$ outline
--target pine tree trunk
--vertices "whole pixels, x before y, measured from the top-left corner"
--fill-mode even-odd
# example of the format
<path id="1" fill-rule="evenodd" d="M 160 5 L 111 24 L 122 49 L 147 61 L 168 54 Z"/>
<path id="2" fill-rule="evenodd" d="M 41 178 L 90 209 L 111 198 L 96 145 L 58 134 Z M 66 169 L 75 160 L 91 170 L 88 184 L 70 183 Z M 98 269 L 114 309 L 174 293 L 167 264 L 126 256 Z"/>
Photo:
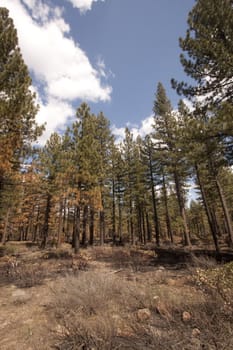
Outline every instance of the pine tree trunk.
<path id="1" fill-rule="evenodd" d="M 137 214 L 137 220 L 138 232 L 138 236 L 140 243 L 143 243 L 142 225 L 142 214 L 141 209 L 139 204 L 138 203 Z"/>
<path id="2" fill-rule="evenodd" d="M 153 214 L 153 218 L 155 230 L 155 234 L 156 244 L 158 247 L 160 244 L 160 235 L 159 222 L 158 218 L 157 207 L 156 198 L 154 181 L 153 176 L 153 172 L 151 158 L 150 161 L 150 183 L 152 195 Z"/>
<path id="3" fill-rule="evenodd" d="M 183 221 L 184 231 L 185 245 L 189 246 L 191 245 L 189 229 L 188 228 L 186 213 L 185 208 L 183 197 L 181 192 L 181 188 L 179 178 L 177 172 L 175 172 L 174 175 L 176 190 L 177 197 L 181 216 Z"/>
<path id="4" fill-rule="evenodd" d="M 174 242 L 173 235 L 171 225 L 171 221 L 168 207 L 168 203 L 167 192 L 165 179 L 164 172 L 163 173 L 162 177 L 163 185 L 163 194 L 165 209 L 166 224 L 167 230 L 167 234 L 170 239 L 173 244 Z"/>
<path id="5" fill-rule="evenodd" d="M 228 208 L 226 201 L 221 185 L 219 181 L 216 176 L 216 178 L 215 179 L 218 191 L 222 206 L 224 214 L 226 224 L 229 237 L 230 242 L 230 246 L 233 247 L 233 233 L 232 224 Z"/>
<path id="6" fill-rule="evenodd" d="M 123 242 L 122 241 L 122 209 L 120 201 L 118 204 L 118 214 L 119 218 L 118 227 L 118 235 L 119 243 Z"/>
<path id="7" fill-rule="evenodd" d="M 87 231 L 88 215 L 88 205 L 84 205 L 83 214 L 83 222 L 82 239 L 82 246 L 85 246 L 86 245 L 87 235 Z"/>
<path id="8" fill-rule="evenodd" d="M 59 206 L 59 216 L 58 227 L 57 244 L 57 248 L 60 247 L 61 243 L 61 239 L 63 224 L 63 201 L 61 198 Z"/>
<path id="9" fill-rule="evenodd" d="M 80 245 L 80 207 L 78 206 L 75 207 L 74 215 L 74 219 L 73 234 L 73 243 L 74 253 L 77 254 L 79 253 Z"/>
<path id="10" fill-rule="evenodd" d="M 44 250 L 47 244 L 48 235 L 49 227 L 49 222 L 51 207 L 51 195 L 49 192 L 47 195 L 46 207 L 44 221 L 43 229 L 42 233 L 42 237 L 41 248 Z"/>
<path id="11" fill-rule="evenodd" d="M 90 245 L 93 245 L 94 241 L 94 210 L 92 206 L 90 209 L 90 217 L 89 232 L 90 233 L 89 242 Z"/>
<path id="12" fill-rule="evenodd" d="M 133 218 L 133 213 L 132 202 L 130 199 L 130 214 L 129 223 L 129 227 L 131 242 L 132 245 L 135 245 L 135 235 L 134 231 Z"/>
<path id="13" fill-rule="evenodd" d="M 102 210 L 100 210 L 99 217 L 100 234 L 100 245 L 104 245 L 105 235 L 104 228 L 105 224 L 105 220 L 104 211 Z"/>
<path id="14" fill-rule="evenodd" d="M 36 242 L 37 238 L 37 236 L 39 228 L 39 222 L 40 208 L 38 204 L 36 219 L 36 222 L 33 229 L 33 234 L 32 241 L 35 242 Z"/>
<path id="15" fill-rule="evenodd" d="M 147 239 L 146 232 L 145 221 L 145 217 L 144 208 L 142 208 L 142 215 L 141 213 L 142 217 L 142 225 L 143 239 L 143 243 L 146 244 Z"/>
<path id="16" fill-rule="evenodd" d="M 116 201 L 115 190 L 115 182 L 113 178 L 112 185 L 112 232 L 113 244 L 117 243 L 116 242 L 116 206 L 115 199 Z"/>
<path id="17" fill-rule="evenodd" d="M 7 235 L 9 222 L 10 213 L 11 209 L 9 208 L 8 207 L 6 214 L 5 220 L 4 223 L 4 227 L 2 236 L 1 241 L 2 244 L 5 245 L 7 239 Z"/>
<path id="18" fill-rule="evenodd" d="M 148 212 L 146 212 L 146 219 L 147 235 L 147 241 L 150 242 L 151 242 L 152 238 L 151 230 L 151 226 L 150 224 Z"/>
<path id="19" fill-rule="evenodd" d="M 197 163 L 195 166 L 198 184 L 200 189 L 204 206 L 208 221 L 209 225 L 212 235 L 215 246 L 216 251 L 219 252 L 220 250 L 218 241 L 217 236 L 217 232 L 216 227 L 212 219 L 211 211 L 208 205 L 208 204 L 204 188 L 201 181 L 199 169 Z"/>

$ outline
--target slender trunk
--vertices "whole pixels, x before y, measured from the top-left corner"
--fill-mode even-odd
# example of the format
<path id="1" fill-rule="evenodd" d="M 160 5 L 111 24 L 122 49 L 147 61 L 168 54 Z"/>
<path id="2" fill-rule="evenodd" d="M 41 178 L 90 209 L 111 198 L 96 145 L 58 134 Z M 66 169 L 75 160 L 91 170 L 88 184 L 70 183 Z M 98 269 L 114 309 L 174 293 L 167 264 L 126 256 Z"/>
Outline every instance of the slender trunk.
<path id="1" fill-rule="evenodd" d="M 232 224 L 228 208 L 226 201 L 221 185 L 219 181 L 216 176 L 216 178 L 215 179 L 218 191 L 222 206 L 224 214 L 226 224 L 229 237 L 230 243 L 231 248 L 233 245 L 233 233 Z"/>
<path id="2" fill-rule="evenodd" d="M 145 219 L 144 207 L 143 209 L 142 207 L 142 213 L 141 211 L 142 219 L 142 225 L 143 239 L 143 243 L 146 244 L 146 237 L 147 239 L 146 234 Z"/>
<path id="3" fill-rule="evenodd" d="M 105 235 L 104 230 L 105 222 L 104 224 L 105 220 L 104 211 L 102 210 L 100 210 L 99 217 L 100 233 L 100 245 L 103 245 L 104 243 L 105 237 L 104 237 Z"/>
<path id="4" fill-rule="evenodd" d="M 183 196 L 181 192 L 181 187 L 179 177 L 176 171 L 174 173 L 175 184 L 176 188 L 176 192 L 181 216 L 183 221 L 184 231 L 185 245 L 189 246 L 191 245 L 189 229 L 188 228 L 186 213 L 185 208 Z"/>
<path id="5" fill-rule="evenodd" d="M 40 211 L 39 204 L 37 208 L 36 220 L 33 231 L 33 235 L 32 240 L 34 242 L 36 242 L 37 236 L 39 225 L 39 219 Z"/>
<path id="6" fill-rule="evenodd" d="M 90 209 L 90 217 L 89 232 L 90 233 L 89 242 L 90 245 L 93 245 L 94 241 L 94 209 L 92 206 Z"/>
<path id="7" fill-rule="evenodd" d="M 166 224 L 167 230 L 167 234 L 170 239 L 172 243 L 174 242 L 172 230 L 171 225 L 171 221 L 168 206 L 167 190 L 166 185 L 164 171 L 162 175 L 163 189 L 163 194 L 165 209 Z"/>
<path id="8" fill-rule="evenodd" d="M 153 218 L 155 230 L 155 234 L 156 244 L 158 247 L 160 244 L 160 230 L 158 217 L 157 208 L 157 203 L 155 191 L 155 186 L 153 176 L 153 170 L 151 157 L 149 161 L 150 175 L 150 183 L 152 195 L 153 214 Z"/>
<path id="9" fill-rule="evenodd" d="M 213 221 L 213 219 L 210 208 L 209 208 L 205 192 L 204 188 L 201 181 L 199 169 L 197 163 L 195 166 L 198 184 L 200 189 L 204 206 L 208 221 L 209 225 L 212 235 L 216 251 L 219 252 L 220 250 L 218 241 L 217 237 L 217 233 L 216 226 Z"/>
<path id="10" fill-rule="evenodd" d="M 151 230 L 151 226 L 150 224 L 148 212 L 146 212 L 146 219 L 147 235 L 147 241 L 150 242 L 151 242 L 152 238 Z"/>
<path id="11" fill-rule="evenodd" d="M 119 218 L 118 227 L 118 235 L 119 241 L 121 244 L 122 240 L 122 209 L 120 201 L 119 200 L 118 207 L 118 214 Z"/>
<path id="12" fill-rule="evenodd" d="M 80 207 L 78 206 L 76 206 L 74 210 L 74 218 L 73 235 L 73 243 L 74 253 L 77 254 L 79 253 L 80 245 Z"/>
<path id="13" fill-rule="evenodd" d="M 116 206 L 115 199 L 116 201 L 115 190 L 115 182 L 113 178 L 112 185 L 112 232 L 113 244 L 115 244 L 116 240 Z"/>
<path id="14" fill-rule="evenodd" d="M 61 243 L 61 239 L 63 224 L 63 201 L 61 198 L 59 206 L 59 217 L 58 226 L 57 243 L 57 247 L 60 247 Z"/>
<path id="15" fill-rule="evenodd" d="M 143 243 L 142 225 L 142 215 L 140 206 L 138 203 L 137 218 L 138 234 L 139 241 L 142 243 Z"/>
<path id="16" fill-rule="evenodd" d="M 132 245 L 135 245 L 135 235 L 134 231 L 133 218 L 133 213 L 132 202 L 130 198 L 130 213 L 129 224 L 129 228 L 131 240 Z"/>
<path id="17" fill-rule="evenodd" d="M 5 220 L 4 223 L 4 227 L 2 236 L 1 241 L 4 246 L 5 244 L 7 239 L 7 235 L 9 222 L 10 213 L 11 209 L 9 208 L 8 207 L 6 214 Z"/>
<path id="18" fill-rule="evenodd" d="M 83 222 L 82 239 L 82 245 L 84 246 L 86 245 L 87 235 L 87 231 L 88 215 L 88 205 L 84 205 L 83 214 Z"/>
<path id="19" fill-rule="evenodd" d="M 43 229 L 42 233 L 42 237 L 41 248 L 44 249 L 45 249 L 47 243 L 49 227 L 49 220 L 51 208 L 51 194 L 49 193 L 47 194 L 46 207 L 44 221 Z"/>

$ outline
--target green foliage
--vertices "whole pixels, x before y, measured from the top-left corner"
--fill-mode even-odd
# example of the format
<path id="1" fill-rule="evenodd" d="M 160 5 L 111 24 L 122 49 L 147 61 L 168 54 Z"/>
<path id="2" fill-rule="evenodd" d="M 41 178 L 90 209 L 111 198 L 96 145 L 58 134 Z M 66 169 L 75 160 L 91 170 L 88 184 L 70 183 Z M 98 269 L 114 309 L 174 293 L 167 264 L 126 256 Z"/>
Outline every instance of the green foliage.
<path id="1" fill-rule="evenodd" d="M 206 96 L 208 101 L 217 101 L 224 100 L 232 101 L 233 86 L 232 82 L 233 70 L 232 62 L 233 56 L 233 13 L 232 0 L 198 0 L 189 15 L 188 20 L 188 28 L 185 39 L 180 38 L 180 45 L 182 49 L 188 55 L 182 54 L 180 58 L 182 64 L 187 75 L 197 81 L 198 86 L 193 86 L 183 82 L 179 83 L 173 80 L 173 84 L 178 92 L 190 97 L 199 95 Z"/>
<path id="2" fill-rule="evenodd" d="M 31 81 L 27 67 L 25 64 L 18 45 L 17 33 L 12 20 L 9 16 L 7 8 L 0 8 L 0 97 L 0 147 L 1 151 L 0 156 L 0 176 L 6 172 L 10 171 L 16 167 L 18 159 L 26 145 L 35 140 L 42 130 L 36 125 L 35 116 L 38 108 L 35 103 L 35 95 L 30 91 Z"/>

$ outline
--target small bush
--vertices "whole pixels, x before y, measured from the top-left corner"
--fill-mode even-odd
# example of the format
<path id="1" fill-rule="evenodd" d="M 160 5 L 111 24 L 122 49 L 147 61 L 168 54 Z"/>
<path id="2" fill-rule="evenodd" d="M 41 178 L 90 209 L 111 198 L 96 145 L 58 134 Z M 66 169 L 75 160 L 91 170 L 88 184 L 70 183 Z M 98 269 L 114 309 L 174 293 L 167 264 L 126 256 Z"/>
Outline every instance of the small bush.
<path id="1" fill-rule="evenodd" d="M 34 265 L 24 264 L 21 262 L 17 261 L 17 259 L 11 259 L 6 263 L 5 268 L 5 273 L 7 278 L 10 282 L 15 284 L 17 287 L 22 288 L 29 288 L 37 285 L 41 285 L 42 284 L 46 274 L 43 268 L 37 264 Z"/>
<path id="2" fill-rule="evenodd" d="M 59 249 L 54 249 L 46 251 L 43 256 L 44 259 L 71 259 L 72 257 L 72 252 L 68 250 L 61 248 L 57 248 Z"/>
<path id="3" fill-rule="evenodd" d="M 13 246 L 2 245 L 4 246 L 0 246 L 0 257 L 7 256 L 5 255 L 10 256 L 11 256 L 16 254 L 16 248 Z"/>
<path id="4" fill-rule="evenodd" d="M 222 298 L 229 306 L 233 307 L 233 262 L 232 262 L 221 266 L 205 270 L 203 269 L 197 269 L 197 283 L 201 286 L 205 286 L 209 288 L 209 289 L 218 293 Z"/>

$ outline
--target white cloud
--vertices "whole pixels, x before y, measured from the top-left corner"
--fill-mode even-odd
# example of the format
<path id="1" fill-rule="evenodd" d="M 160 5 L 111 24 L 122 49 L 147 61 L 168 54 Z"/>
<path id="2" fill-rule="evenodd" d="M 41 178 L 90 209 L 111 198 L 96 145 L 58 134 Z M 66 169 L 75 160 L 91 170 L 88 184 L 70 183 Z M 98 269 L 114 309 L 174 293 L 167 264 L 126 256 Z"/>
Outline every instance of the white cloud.
<path id="1" fill-rule="evenodd" d="M 91 8 L 93 3 L 99 1 L 97 0 L 66 0 L 72 3 L 73 7 L 75 7 L 79 9 L 81 13 L 85 13 L 87 10 L 91 10 Z M 99 0 L 102 1 L 106 1 L 104 0 Z"/>
<path id="2" fill-rule="evenodd" d="M 63 18 L 63 9 L 59 7 L 49 6 L 45 1 L 39 0 L 1 0 L 1 6 L 7 7 L 13 20 L 18 33 L 20 47 L 25 61 L 30 70 L 34 74 L 37 85 L 40 86 L 39 93 L 47 98 L 41 104 L 38 120 L 42 119 L 46 119 L 47 123 L 47 129 L 45 135 L 47 136 L 58 128 L 66 123 L 72 110 L 72 102 L 78 99 L 95 102 L 100 101 L 110 101 L 112 88 L 108 85 L 104 85 L 101 80 L 109 77 L 105 73 L 106 68 L 103 60 L 97 63 L 97 67 L 94 68 L 86 54 L 79 46 L 70 35 L 70 28 Z M 80 10 L 85 5 L 91 6 L 88 1 L 79 2 Z"/>
<path id="3" fill-rule="evenodd" d="M 40 109 L 37 115 L 37 123 L 42 124 L 46 123 L 46 129 L 42 136 L 38 139 L 38 143 L 43 146 L 47 140 L 52 132 L 53 132 L 59 128 L 63 129 L 68 119 L 74 116 L 75 112 L 71 105 L 68 103 L 58 99 L 50 98 L 49 101 L 44 104 L 41 101 L 40 105 Z M 46 118 L 49 114 L 50 118 Z"/>
<path id="4" fill-rule="evenodd" d="M 149 134 L 153 131 L 153 127 L 152 126 L 154 123 L 154 116 L 152 115 L 148 116 L 148 117 L 141 121 L 141 123 L 139 126 L 135 125 L 130 124 L 132 123 L 127 123 L 127 125 L 126 125 L 130 131 L 133 135 L 134 140 L 135 138 L 136 140 L 137 136 L 141 136 L 142 138 Z M 118 128 L 114 125 L 112 128 L 112 133 L 116 136 L 117 142 L 121 142 L 124 139 L 125 135 L 125 128 L 123 127 Z"/>

